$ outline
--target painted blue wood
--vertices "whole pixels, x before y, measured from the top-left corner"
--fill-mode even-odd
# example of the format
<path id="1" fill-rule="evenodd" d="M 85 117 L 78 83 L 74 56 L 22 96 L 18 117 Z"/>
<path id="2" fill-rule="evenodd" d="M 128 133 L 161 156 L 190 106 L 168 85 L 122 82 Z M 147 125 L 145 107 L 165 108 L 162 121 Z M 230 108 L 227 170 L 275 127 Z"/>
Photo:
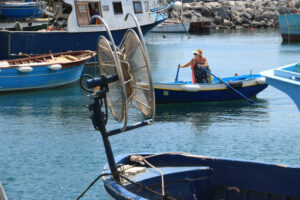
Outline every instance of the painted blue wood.
<path id="1" fill-rule="evenodd" d="M 300 85 L 300 67 L 299 63 L 295 63 L 289 65 L 274 69 L 261 72 L 261 74 L 265 76 L 266 78 L 267 83 L 285 93 L 291 97 L 297 106 L 299 111 L 300 111 L 300 91 L 299 93 Z"/>
<path id="2" fill-rule="evenodd" d="M 0 53 L 0 60 L 9 59 L 16 58 L 9 55 L 13 54 L 17 55 L 20 52 L 28 54 L 40 54 L 49 53 L 49 51 L 56 52 L 60 52 L 82 50 L 87 49 L 91 50 L 96 51 L 98 37 L 102 35 L 107 36 L 106 31 L 100 32 L 77 32 L 73 33 L 64 31 L 46 32 L 42 32 L 30 31 L 26 32 L 18 31 L 0 31 L 0 42 L 1 46 Z M 123 30 L 112 31 L 113 36 L 116 44 L 120 43 L 127 29 L 121 29 Z M 146 34 L 155 26 L 162 21 L 157 22 L 152 24 L 146 25 L 141 27 L 143 34 Z M 2 48 L 2 44 L 7 44 L 5 45 Z"/>
<path id="3" fill-rule="evenodd" d="M 300 41 L 300 15 L 298 14 L 286 14 L 282 15 L 279 15 L 278 18 L 280 29 L 280 31 L 282 35 L 283 41 L 287 42 L 296 41 Z"/>
<path id="4" fill-rule="evenodd" d="M 241 99 L 241 96 L 235 92 L 229 89 L 200 91 L 196 92 L 184 91 L 170 90 L 155 88 L 155 95 L 156 103 L 173 103 L 196 102 L 202 102 L 215 101 L 230 100 Z M 237 90 L 244 95 L 248 97 L 252 97 L 256 95 L 263 90 L 269 85 L 266 84 L 256 84 L 256 85 L 239 88 Z M 230 80 L 234 81 L 241 80 L 247 80 L 249 77 L 249 75 L 244 76 L 232 77 L 223 78 L 222 81 L 227 82 Z M 178 82 L 168 83 L 169 84 L 191 84 L 191 82 L 182 82 Z M 253 78 L 257 78 L 262 77 L 259 75 L 252 75 Z M 214 79 L 213 84 L 219 83 L 217 79 Z"/>
<path id="5" fill-rule="evenodd" d="M 191 155 L 177 154 L 167 154 L 157 155 L 146 160 L 164 171 L 165 187 L 166 193 L 178 199 L 197 199 L 212 200 L 217 199 L 238 200 L 281 199 L 287 199 L 300 200 L 300 168 L 274 164 L 239 160 L 224 159 Z M 103 178 L 106 190 L 116 199 L 160 199 L 138 187 L 128 183 L 121 187 L 110 175 Z M 132 179 L 159 192 L 161 191 L 161 185 L 160 176 L 157 172 L 153 173 L 153 169 L 147 168 L 145 172 L 141 172 L 128 178 Z M 139 166 L 145 166 L 129 161 L 129 154 L 116 157 L 116 163 L 120 165 L 129 164 Z M 106 165 L 104 172 L 109 172 Z M 141 156 L 146 156 L 146 153 Z"/>
<path id="6" fill-rule="evenodd" d="M 40 17 L 42 13 L 42 5 L 35 2 L 29 2 L 11 3 L 7 2 L 7 3 L 0 5 L 0 17 L 4 17 L 8 18 L 13 19 L 25 18 L 34 16 L 35 17 Z"/>
<path id="7" fill-rule="evenodd" d="M 11 91 L 20 90 L 33 89 L 44 88 L 55 87 L 64 85 L 72 83 L 78 81 L 81 75 L 82 71 L 84 67 L 84 63 L 80 65 L 68 68 L 63 68 L 60 70 L 54 71 L 48 68 L 50 67 L 48 66 L 34 67 L 32 72 L 25 73 L 19 72 L 17 68 L 6 68 L 8 69 L 2 68 L 0 71 L 0 91 Z"/>

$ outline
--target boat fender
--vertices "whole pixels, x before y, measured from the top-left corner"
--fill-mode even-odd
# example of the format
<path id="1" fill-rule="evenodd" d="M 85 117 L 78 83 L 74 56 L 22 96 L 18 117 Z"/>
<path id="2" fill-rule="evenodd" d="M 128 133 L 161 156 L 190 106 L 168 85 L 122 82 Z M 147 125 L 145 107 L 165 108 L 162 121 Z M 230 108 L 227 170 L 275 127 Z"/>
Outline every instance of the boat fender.
<path id="1" fill-rule="evenodd" d="M 24 67 L 20 67 L 19 66 L 18 71 L 24 73 L 28 73 L 33 71 L 33 68 L 28 66 Z"/>
<path id="2" fill-rule="evenodd" d="M 266 83 L 266 78 L 264 77 L 262 78 L 260 78 L 256 80 L 257 84 L 261 85 Z"/>
<path id="3" fill-rule="evenodd" d="M 243 82 L 241 81 L 229 81 L 228 83 L 231 87 L 236 88 L 234 89 L 241 88 L 243 86 Z"/>
<path id="4" fill-rule="evenodd" d="M 188 85 L 184 85 L 181 87 L 185 90 L 183 91 L 196 92 L 197 92 L 201 90 L 201 86 L 199 85 L 194 84 L 190 84 Z"/>
<path id="5" fill-rule="evenodd" d="M 8 62 L 6 61 L 1 61 L 0 63 L 0 67 L 1 67 L 5 68 L 10 66 Z"/>
<path id="6" fill-rule="evenodd" d="M 50 65 L 49 68 L 50 69 L 54 71 L 56 71 L 62 69 L 62 68 L 61 64 L 53 64 L 55 65 Z"/>

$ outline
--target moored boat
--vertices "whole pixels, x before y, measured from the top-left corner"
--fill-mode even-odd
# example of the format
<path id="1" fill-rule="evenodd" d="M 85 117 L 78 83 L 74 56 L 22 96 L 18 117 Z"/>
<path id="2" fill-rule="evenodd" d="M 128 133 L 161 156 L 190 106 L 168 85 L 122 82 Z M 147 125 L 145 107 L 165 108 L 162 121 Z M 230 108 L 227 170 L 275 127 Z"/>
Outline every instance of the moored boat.
<path id="1" fill-rule="evenodd" d="M 300 14 L 282 14 L 284 15 L 279 15 L 278 18 L 280 29 L 281 34 L 282 36 L 283 42 L 300 42 Z"/>
<path id="2" fill-rule="evenodd" d="M 95 55 L 95 52 L 87 50 L 82 51 L 64 52 L 59 53 L 49 54 L 40 55 L 32 57 L 16 59 L 12 60 L 4 60 L 0 61 L 0 92 L 4 92 L 20 90 L 24 90 L 44 88 L 49 88 L 61 86 L 73 83 L 79 80 L 85 63 L 91 58 Z"/>
<path id="3" fill-rule="evenodd" d="M 212 83 L 191 84 L 191 82 L 179 81 L 172 82 L 168 83 L 158 82 L 154 82 L 155 93 L 156 103 L 173 103 L 196 102 L 218 101 L 225 100 L 230 100 L 241 99 L 242 97 L 237 93 L 218 80 L 219 79 L 214 78 Z M 222 81 L 224 81 L 244 95 L 248 97 L 252 97 L 256 95 L 267 87 L 266 83 L 265 78 L 260 75 L 255 74 L 251 75 L 243 75 L 231 77 L 222 78 Z"/>
<path id="4" fill-rule="evenodd" d="M 189 31 L 190 26 L 190 22 L 182 22 L 184 23 L 177 21 L 166 21 L 158 25 L 151 30 L 151 32 L 158 33 L 185 33 Z"/>
<path id="5" fill-rule="evenodd" d="M 89 92 L 89 97 L 92 101 L 88 107 L 93 113 L 91 118 L 95 129 L 101 132 L 108 162 L 101 175 L 97 177 L 77 199 L 81 198 L 96 181 L 103 177 L 104 186 L 108 193 L 115 199 L 125 200 L 134 199 L 156 199 L 177 200 L 182 199 L 193 200 L 197 199 L 210 200 L 224 199 L 233 200 L 262 200 L 287 199 L 300 200 L 300 167 L 292 167 L 283 165 L 216 158 L 172 152 L 151 154 L 135 153 L 114 157 L 110 142 L 109 137 L 131 130 L 152 124 L 155 116 L 155 98 L 151 75 L 145 45 L 141 45 L 136 36 L 131 29 L 125 36 L 123 48 L 118 51 L 113 42 L 109 43 L 104 37 L 99 39 L 99 48 L 98 52 L 100 69 L 103 73 L 98 77 L 90 78 L 83 89 Z M 136 108 L 142 116 L 135 118 L 143 120 L 127 126 L 129 108 Z M 118 122 L 122 122 L 123 127 L 111 130 L 106 127 L 109 119 L 108 114 L 108 106 L 112 115 Z M 133 42 L 137 45 L 127 45 Z M 144 48 L 136 48 L 138 46 Z M 125 55 L 130 55 L 130 58 Z"/>
<path id="6" fill-rule="evenodd" d="M 124 23 L 125 13 L 134 13 L 139 21 L 142 30 L 145 35 L 148 32 L 159 23 L 168 18 L 164 13 L 164 7 L 160 7 L 152 12 L 156 5 L 153 0 L 149 1 L 132 1 L 122 0 L 118 1 L 98 0 L 72 1 L 74 0 L 59 0 L 54 2 L 53 10 L 44 10 L 46 14 L 52 17 L 55 23 L 49 24 L 48 28 L 34 31 L 26 31 L 0 30 L 0 60 L 5 59 L 12 59 L 21 52 L 31 55 L 42 54 L 51 50 L 53 52 L 75 51 L 87 49 L 92 50 L 96 50 L 95 44 L 99 36 L 103 35 L 107 36 L 105 28 L 101 22 L 92 16 L 100 16 L 110 23 L 111 31 L 116 43 L 120 43 L 123 36 L 127 29 L 135 27 L 135 24 L 131 19 Z M 67 20 L 61 21 L 58 19 L 62 16 L 62 12 Z M 65 9 L 66 4 L 68 7 Z"/>
<path id="7" fill-rule="evenodd" d="M 300 30 L 299 32 L 300 26 L 300 10 L 295 9 L 292 4 L 289 0 L 286 0 L 287 5 L 289 6 L 290 10 L 293 13 L 288 13 L 282 14 L 278 16 L 278 20 L 280 28 L 280 31 L 282 36 L 283 42 L 300 42 Z"/>
<path id="8" fill-rule="evenodd" d="M 0 199 L 3 200 L 8 200 L 7 196 L 6 195 L 5 191 L 2 185 L 1 180 L 0 183 Z"/>
<path id="9" fill-rule="evenodd" d="M 219 199 L 236 200 L 255 200 L 264 199 L 268 200 L 277 199 L 300 199 L 299 181 L 300 177 L 300 168 L 282 165 L 239 160 L 223 159 L 183 153 L 169 153 L 145 154 L 127 154 L 116 157 L 116 162 L 120 176 L 120 182 L 110 175 L 110 171 L 107 164 L 103 171 L 103 180 L 105 188 L 110 195 L 115 199 L 121 200 L 134 199 L 160 199 L 177 200 L 181 199 L 188 200 L 200 199 L 205 200 L 215 200 Z"/>
<path id="10" fill-rule="evenodd" d="M 300 111 L 300 63 L 296 63 L 292 64 L 281 67 L 274 69 L 268 70 L 261 72 L 262 75 L 266 77 L 267 83 L 285 93 L 292 98 L 295 103 Z"/>
<path id="11" fill-rule="evenodd" d="M 5 2 L 0 2 L 0 17 L 2 17 L 12 19 L 21 19 L 25 18 L 30 17 L 36 18 L 41 16 L 43 8 L 45 5 L 44 1 L 29 1 L 25 2 L 19 1 L 3 1 Z"/>

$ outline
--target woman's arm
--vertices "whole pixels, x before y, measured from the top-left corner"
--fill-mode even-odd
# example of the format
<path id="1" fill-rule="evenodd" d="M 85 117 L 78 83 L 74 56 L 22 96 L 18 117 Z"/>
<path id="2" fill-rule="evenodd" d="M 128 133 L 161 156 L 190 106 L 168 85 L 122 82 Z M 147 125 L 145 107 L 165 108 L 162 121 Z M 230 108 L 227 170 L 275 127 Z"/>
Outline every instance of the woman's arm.
<path id="1" fill-rule="evenodd" d="M 192 65 L 193 61 L 193 59 L 184 65 L 179 66 L 179 68 L 184 68 Z"/>

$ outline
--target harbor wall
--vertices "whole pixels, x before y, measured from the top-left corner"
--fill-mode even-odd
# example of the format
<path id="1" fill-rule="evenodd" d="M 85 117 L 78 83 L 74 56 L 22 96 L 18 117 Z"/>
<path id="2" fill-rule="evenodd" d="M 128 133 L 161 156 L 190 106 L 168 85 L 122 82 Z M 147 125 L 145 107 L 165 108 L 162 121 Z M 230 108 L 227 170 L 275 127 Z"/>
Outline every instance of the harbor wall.
<path id="1" fill-rule="evenodd" d="M 208 2 L 197 0 L 191 2 L 187 2 L 183 3 L 183 17 L 184 21 L 191 22 L 209 22 L 212 28 L 242 28 L 253 27 L 257 28 L 272 27 L 278 27 L 278 15 L 283 14 L 289 14 L 293 12 L 293 8 L 297 10 L 298 5 L 293 5 L 292 9 L 287 5 L 286 1 L 269 0 L 253 1 L 249 0 L 243 1 L 229 1 L 221 0 L 217 2 L 216 1 Z M 175 10 L 173 7 L 169 11 L 169 17 L 172 19 L 180 18 L 180 11 Z"/>

